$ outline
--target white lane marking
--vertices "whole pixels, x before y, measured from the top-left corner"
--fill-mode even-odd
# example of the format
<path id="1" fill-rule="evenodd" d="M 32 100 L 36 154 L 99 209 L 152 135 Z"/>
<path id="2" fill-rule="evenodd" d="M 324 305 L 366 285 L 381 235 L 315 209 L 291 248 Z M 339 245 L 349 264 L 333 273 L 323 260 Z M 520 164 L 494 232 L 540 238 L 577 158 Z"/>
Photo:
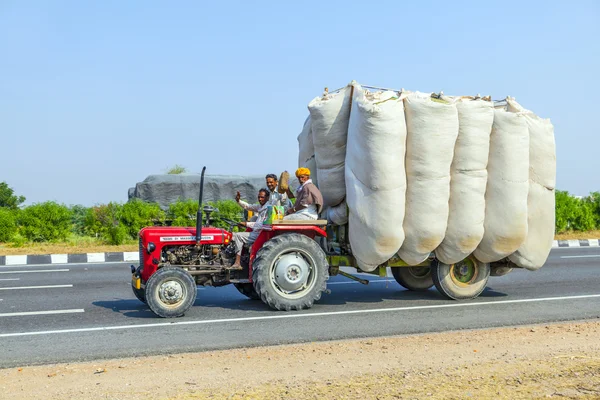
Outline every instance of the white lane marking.
<path id="1" fill-rule="evenodd" d="M 5 258 L 5 265 L 9 266 L 10 265 L 28 264 L 27 263 L 27 255 L 7 255 Z"/>
<path id="2" fill-rule="evenodd" d="M 66 254 L 52 254 L 51 257 L 51 263 L 54 264 L 68 263 L 68 255 Z"/>
<path id="3" fill-rule="evenodd" d="M 0 290 L 12 290 L 33 289 L 38 289 L 59 288 L 68 288 L 73 287 L 72 283 L 67 285 L 56 285 L 38 286 L 34 286 L 14 287 L 4 287 L 0 288 Z"/>
<path id="4" fill-rule="evenodd" d="M 46 311 L 24 312 L 4 313 L 0 313 L 0 317 L 22 316 L 41 315 L 52 315 L 56 314 L 77 313 L 83 313 L 85 309 L 72 309 L 68 310 L 56 310 Z"/>
<path id="5" fill-rule="evenodd" d="M 328 287 L 330 285 L 351 284 L 361 284 L 361 282 L 353 281 L 349 282 L 331 282 L 327 283 Z M 369 284 L 373 283 L 388 282 L 395 282 L 395 280 L 388 280 L 382 279 L 379 279 L 375 280 L 371 280 L 370 279 Z"/>
<path id="6" fill-rule="evenodd" d="M 0 334 L 0 338 L 5 337 L 27 336 L 55 334 L 120 330 L 174 326 L 193 325 L 201 325 L 223 323 L 231 323 L 252 321 L 275 320 L 279 319 L 302 318 L 374 313 L 385 312 L 421 310 L 430 309 L 457 308 L 494 305 L 524 303 L 548 301 L 569 300 L 596 298 L 600 298 L 600 294 L 593 294 L 591 295 L 585 295 L 539 298 L 466 303 L 456 303 L 424 306 L 404 307 L 374 309 L 327 312 L 318 312 L 299 314 L 281 314 L 265 316 L 204 320 L 173 322 L 148 324 L 134 325 L 110 326 L 89 328 L 82 328 L 58 330 L 12 333 Z"/>
<path id="7" fill-rule="evenodd" d="M 40 270 L 20 271 L 0 271 L 0 274 L 13 274 L 32 273 L 39 273 L 58 272 L 67 272 L 70 270 L 68 269 L 57 269 L 53 270 Z"/>
<path id="8" fill-rule="evenodd" d="M 105 253 L 87 253 L 87 261 L 90 262 L 105 262 Z"/>
<path id="9" fill-rule="evenodd" d="M 7 278 L 3 279 L 0 279 L 0 281 L 17 281 L 21 279 L 19 278 Z"/>
<path id="10" fill-rule="evenodd" d="M 592 258 L 596 258 L 600 257 L 600 255 L 579 255 L 577 256 L 562 256 L 559 258 Z"/>

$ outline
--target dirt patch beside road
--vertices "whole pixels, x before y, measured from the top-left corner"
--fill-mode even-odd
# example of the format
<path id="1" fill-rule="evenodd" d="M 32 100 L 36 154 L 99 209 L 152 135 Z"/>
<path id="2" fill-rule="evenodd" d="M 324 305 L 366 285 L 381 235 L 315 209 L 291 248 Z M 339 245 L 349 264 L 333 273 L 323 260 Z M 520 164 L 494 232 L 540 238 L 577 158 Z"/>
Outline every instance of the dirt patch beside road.
<path id="1" fill-rule="evenodd" d="M 428 398 L 439 399 L 490 398 L 523 399 L 546 398 L 600 399 L 600 321 L 509 328 L 304 344 L 115 360 L 4 369 L 0 371 L 0 394 L 7 399 L 198 399 L 379 399 Z"/>

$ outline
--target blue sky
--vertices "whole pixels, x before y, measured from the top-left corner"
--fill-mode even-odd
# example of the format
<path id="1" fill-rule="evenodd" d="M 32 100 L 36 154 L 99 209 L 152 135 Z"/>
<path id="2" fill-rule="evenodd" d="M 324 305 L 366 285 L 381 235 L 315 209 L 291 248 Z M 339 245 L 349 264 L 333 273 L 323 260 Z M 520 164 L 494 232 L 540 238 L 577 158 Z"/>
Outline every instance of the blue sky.
<path id="1" fill-rule="evenodd" d="M 127 200 L 127 190 L 150 174 L 161 173 L 176 163 L 198 173 L 205 164 L 209 174 L 264 174 L 297 167 L 297 137 L 307 114 L 307 103 L 326 87 L 339 88 L 354 79 L 363 84 L 420 91 L 440 91 L 454 95 L 483 94 L 499 99 L 509 95 L 542 117 L 550 118 L 555 126 L 558 162 L 557 187 L 579 195 L 600 189 L 600 129 L 597 97 L 600 93 L 600 1 L 465 2 L 335 1 L 272 2 L 130 1 L 38 1 L 0 0 L 0 181 L 5 181 L 30 203 L 52 200 L 67 204 L 93 204 Z"/>

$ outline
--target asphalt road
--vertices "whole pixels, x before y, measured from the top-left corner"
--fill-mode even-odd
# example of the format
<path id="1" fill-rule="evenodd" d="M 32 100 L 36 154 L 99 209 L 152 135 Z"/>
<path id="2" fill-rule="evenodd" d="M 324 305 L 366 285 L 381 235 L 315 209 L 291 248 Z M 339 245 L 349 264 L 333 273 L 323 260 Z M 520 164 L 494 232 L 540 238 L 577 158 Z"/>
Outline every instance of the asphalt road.
<path id="1" fill-rule="evenodd" d="M 312 309 L 299 312 L 274 312 L 259 301 L 252 301 L 237 292 L 233 286 L 199 289 L 195 306 L 182 318 L 165 320 L 157 317 L 131 293 L 129 265 L 124 263 L 92 265 L 88 264 L 0 267 L 0 367 L 7 367 L 143 355 L 160 354 L 265 345 L 481 328 L 600 318 L 600 248 L 567 248 L 553 250 L 546 265 L 539 271 L 516 270 L 504 277 L 491 277 L 486 291 L 476 300 L 460 302 L 446 300 L 433 288 L 424 294 L 404 290 L 391 278 L 372 277 L 370 285 L 365 286 L 342 277 L 331 277 L 328 287 L 330 291 Z"/>

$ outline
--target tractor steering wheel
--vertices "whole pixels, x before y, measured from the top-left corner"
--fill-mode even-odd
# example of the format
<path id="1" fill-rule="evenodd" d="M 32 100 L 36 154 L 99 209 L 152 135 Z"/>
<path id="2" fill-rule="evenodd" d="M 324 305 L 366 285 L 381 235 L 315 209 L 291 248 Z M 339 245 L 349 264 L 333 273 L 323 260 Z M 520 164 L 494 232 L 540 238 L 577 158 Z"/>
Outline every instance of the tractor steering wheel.
<path id="1" fill-rule="evenodd" d="M 237 226 L 243 228 L 247 228 L 239 223 L 241 222 L 231 220 L 226 218 L 220 217 L 219 218 L 219 219 L 228 224 L 232 226 Z"/>

